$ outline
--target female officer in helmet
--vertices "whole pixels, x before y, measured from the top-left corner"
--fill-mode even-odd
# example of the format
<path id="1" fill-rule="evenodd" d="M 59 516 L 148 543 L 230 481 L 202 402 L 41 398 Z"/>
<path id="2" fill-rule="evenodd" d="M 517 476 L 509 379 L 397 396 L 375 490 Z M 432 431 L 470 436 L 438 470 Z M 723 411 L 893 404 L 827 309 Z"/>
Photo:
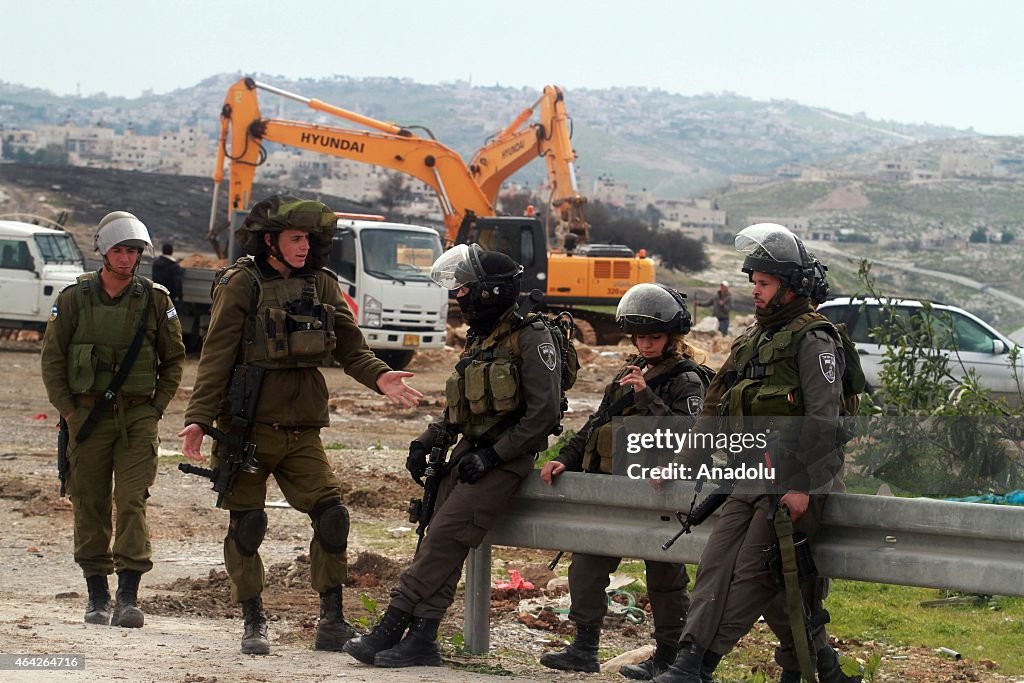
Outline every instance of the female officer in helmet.
<path id="1" fill-rule="evenodd" d="M 694 360 L 694 351 L 683 339 L 692 326 L 684 295 L 660 284 L 642 284 L 632 287 L 619 302 L 616 317 L 623 330 L 630 334 L 638 352 L 629 358 L 607 386 L 599 410 L 561 451 L 558 457 L 544 465 L 540 477 L 549 485 L 565 470 L 611 474 L 624 469 L 613 462 L 626 454 L 614 452 L 612 424 L 599 418 L 623 416 L 689 417 L 688 422 L 676 426 L 683 432 L 700 412 L 710 373 Z M 561 652 L 544 654 L 540 660 L 542 665 L 561 670 L 596 672 L 601 668 L 597 656 L 601 625 L 606 612 L 609 576 L 618 566 L 622 558 L 574 553 L 569 570 L 569 586 L 572 600 L 569 617 L 577 627 L 576 640 Z M 675 658 L 689 603 L 686 589 L 689 579 L 683 564 L 646 560 L 648 590 L 653 615 L 656 650 L 647 661 L 624 667 L 620 672 L 631 679 L 648 680 L 665 670 Z"/>

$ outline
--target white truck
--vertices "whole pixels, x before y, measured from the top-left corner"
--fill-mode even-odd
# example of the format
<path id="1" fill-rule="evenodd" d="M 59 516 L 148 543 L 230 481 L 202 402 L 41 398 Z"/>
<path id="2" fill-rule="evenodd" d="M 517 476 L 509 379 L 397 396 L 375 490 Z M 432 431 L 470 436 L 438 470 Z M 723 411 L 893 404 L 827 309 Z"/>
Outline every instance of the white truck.
<path id="1" fill-rule="evenodd" d="M 445 343 L 448 293 L 429 279 L 430 267 L 443 250 L 436 230 L 414 225 L 341 217 L 338 224 L 339 229 L 333 241 L 329 267 L 338 274 L 343 293 L 370 348 L 394 369 L 402 369 L 408 365 L 417 350 L 440 349 Z"/>
<path id="2" fill-rule="evenodd" d="M 84 259 L 72 236 L 63 230 L 10 220 L 0 220 L 0 327 L 35 330 L 42 332 L 45 328 L 57 294 L 84 272 Z"/>
<path id="3" fill-rule="evenodd" d="M 334 237 L 328 267 L 338 275 L 343 295 L 372 351 L 396 370 L 408 366 L 416 351 L 442 348 L 445 343 L 448 294 L 429 279 L 429 268 L 442 251 L 440 237 L 434 229 L 415 225 L 383 222 L 383 218 L 339 214 L 338 230 Z M 210 290 L 214 275 L 210 269 L 184 268 L 183 302 L 178 306 L 187 348 L 195 350 L 208 328 L 210 304 Z"/>

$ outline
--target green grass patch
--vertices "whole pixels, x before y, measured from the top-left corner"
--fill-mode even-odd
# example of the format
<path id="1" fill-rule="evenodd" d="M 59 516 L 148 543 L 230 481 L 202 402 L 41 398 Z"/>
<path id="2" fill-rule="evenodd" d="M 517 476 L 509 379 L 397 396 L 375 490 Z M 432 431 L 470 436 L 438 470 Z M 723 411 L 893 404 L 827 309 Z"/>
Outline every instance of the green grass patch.
<path id="1" fill-rule="evenodd" d="M 835 580 L 826 604 L 833 619 L 828 627 L 831 634 L 841 638 L 869 639 L 897 646 L 918 646 L 934 649 L 948 647 L 971 659 L 989 659 L 997 663 L 1002 675 L 1019 675 L 1024 673 L 1024 649 L 1020 646 L 1024 637 L 1024 598 L 995 597 L 979 605 L 957 605 L 929 608 L 920 606 L 921 602 L 945 597 L 939 590 L 840 580 Z"/>

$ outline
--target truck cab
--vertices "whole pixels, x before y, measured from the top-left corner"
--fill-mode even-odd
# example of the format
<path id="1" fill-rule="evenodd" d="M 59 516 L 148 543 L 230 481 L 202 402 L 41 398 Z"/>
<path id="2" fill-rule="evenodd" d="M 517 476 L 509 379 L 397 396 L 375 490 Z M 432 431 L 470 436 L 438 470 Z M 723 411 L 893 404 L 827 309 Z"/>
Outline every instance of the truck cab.
<path id="1" fill-rule="evenodd" d="M 394 369 L 407 367 L 417 350 L 439 349 L 444 347 L 448 300 L 447 293 L 429 279 L 430 268 L 443 249 L 437 231 L 426 227 L 359 218 L 351 218 L 341 215 L 339 220 L 328 265 L 338 276 L 342 291 L 370 348 Z"/>
<path id="2" fill-rule="evenodd" d="M 0 221 L 0 326 L 44 331 L 58 292 L 84 272 L 84 259 L 72 236 L 64 231 L 16 221 Z"/>

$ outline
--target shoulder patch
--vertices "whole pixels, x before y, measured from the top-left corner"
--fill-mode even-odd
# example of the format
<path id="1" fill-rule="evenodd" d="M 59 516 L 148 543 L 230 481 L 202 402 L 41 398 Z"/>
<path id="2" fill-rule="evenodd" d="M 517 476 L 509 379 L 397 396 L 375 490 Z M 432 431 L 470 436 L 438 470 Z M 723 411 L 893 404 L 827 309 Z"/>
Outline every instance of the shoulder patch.
<path id="1" fill-rule="evenodd" d="M 56 302 L 54 302 L 51 308 L 50 314 L 47 321 L 51 322 L 57 319 L 58 315 L 58 307 Z"/>
<path id="2" fill-rule="evenodd" d="M 687 409 L 689 414 L 695 416 L 699 415 L 703 407 L 703 399 L 698 396 L 690 396 L 687 400 Z"/>
<path id="3" fill-rule="evenodd" d="M 178 315 L 175 307 L 172 303 L 166 312 L 166 316 L 167 320 L 172 320 L 178 317 Z"/>
<path id="4" fill-rule="evenodd" d="M 836 376 L 836 359 L 834 353 L 821 353 L 819 356 L 819 364 L 823 375 L 830 384 L 835 382 Z"/>
<path id="5" fill-rule="evenodd" d="M 152 285 L 152 289 L 160 291 L 165 294 L 169 297 L 170 293 L 166 287 L 159 283 L 153 282 Z"/>
<path id="6" fill-rule="evenodd" d="M 538 347 L 538 353 L 543 363 L 550 371 L 554 371 L 557 363 L 557 353 L 554 344 L 551 342 L 543 342 Z"/>

